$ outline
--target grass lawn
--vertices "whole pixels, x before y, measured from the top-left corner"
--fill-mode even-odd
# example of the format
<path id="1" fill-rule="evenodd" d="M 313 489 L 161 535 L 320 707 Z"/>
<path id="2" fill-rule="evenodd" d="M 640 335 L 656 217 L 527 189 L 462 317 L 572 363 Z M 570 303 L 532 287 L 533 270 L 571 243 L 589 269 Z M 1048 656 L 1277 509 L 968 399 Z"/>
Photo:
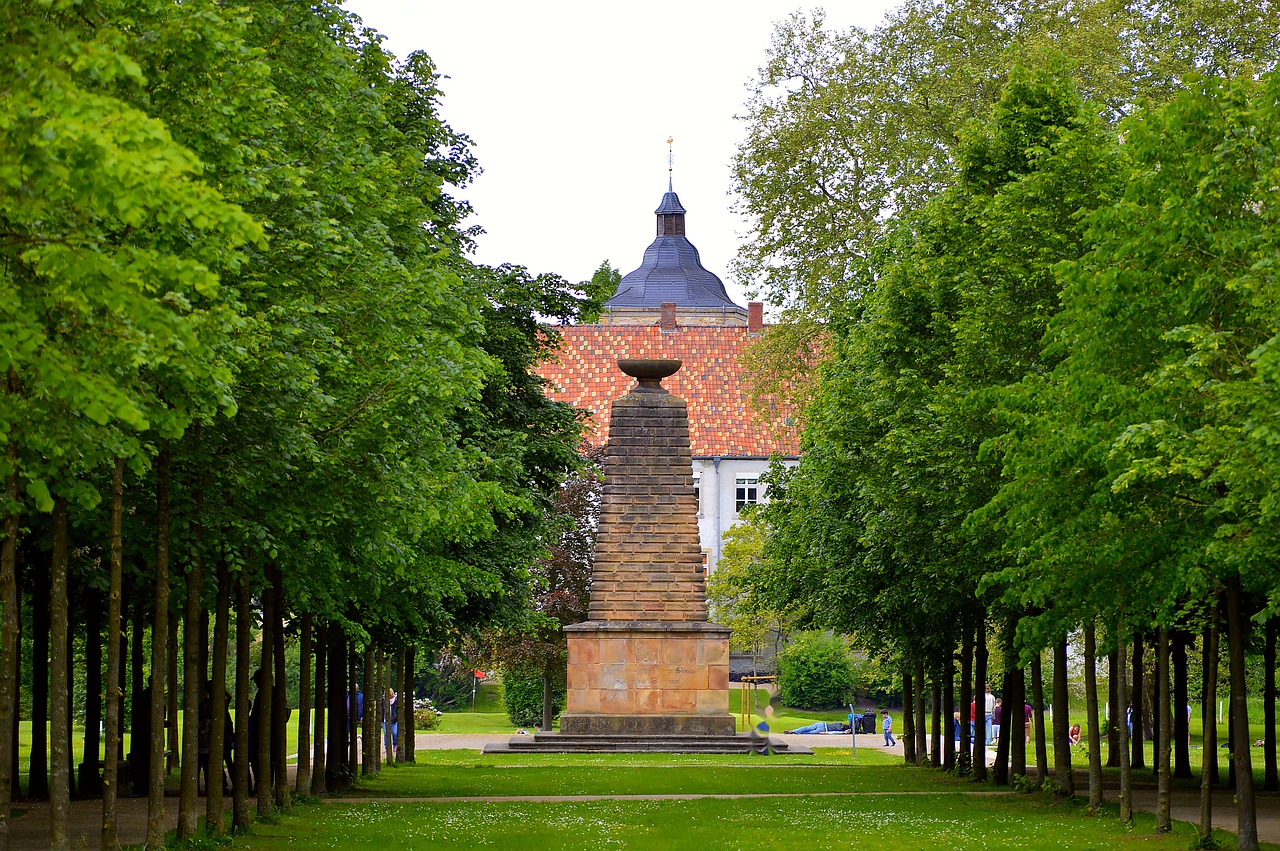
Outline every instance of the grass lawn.
<path id="1" fill-rule="evenodd" d="M 471 751 L 419 752 L 419 765 L 385 770 L 350 794 L 375 801 L 334 800 L 299 805 L 273 823 L 263 823 L 234 839 L 233 847 L 253 849 L 316 848 L 426 848 L 490 847 L 525 848 L 776 848 L 799 849 L 861 846 L 885 849 L 1004 847 L 1081 849 L 1131 847 L 1184 850 L 1195 836 L 1191 825 L 1176 823 L 1173 835 L 1154 837 L 1154 817 L 1140 813 L 1132 832 L 1121 828 L 1113 810 L 1099 817 L 1087 815 L 1079 803 L 1048 804 L 1042 796 L 997 792 L 935 772 L 905 767 L 885 753 L 860 751 L 856 766 L 847 751 L 825 749 L 810 757 L 639 754 L 623 755 L 481 755 Z M 759 794 L 767 797 L 533 802 L 456 801 L 416 802 L 396 798 L 531 795 L 640 795 L 645 794 Z"/>
<path id="2" fill-rule="evenodd" d="M 479 754 L 468 751 L 430 752 L 416 764 L 383 771 L 377 778 L 361 783 L 346 794 L 353 797 L 456 797 L 548 795 L 783 794 L 860 791 L 931 791 L 950 788 L 972 790 L 972 784 L 939 773 L 904 768 L 900 757 L 876 751 L 861 752 L 855 764 L 848 751 L 822 749 L 813 756 L 766 757 L 745 755 L 594 754 L 583 755 Z"/>

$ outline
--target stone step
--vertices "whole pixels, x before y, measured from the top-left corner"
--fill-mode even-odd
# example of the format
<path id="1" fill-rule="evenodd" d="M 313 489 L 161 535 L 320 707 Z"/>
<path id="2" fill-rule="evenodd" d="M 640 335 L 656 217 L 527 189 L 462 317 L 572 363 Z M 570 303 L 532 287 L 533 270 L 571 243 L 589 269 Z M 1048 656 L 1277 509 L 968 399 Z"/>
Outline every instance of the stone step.
<path id="1" fill-rule="evenodd" d="M 763 739 L 745 734 L 726 736 L 666 735 L 662 736 L 562 734 L 554 733 L 538 733 L 531 736 L 513 736 L 505 743 L 491 743 L 484 746 L 482 753 L 644 753 L 651 752 L 674 753 L 712 753 L 723 754 L 759 752 L 763 747 Z M 812 754 L 811 749 L 798 745 L 792 745 L 777 737 L 768 737 L 768 747 L 772 754 Z"/>

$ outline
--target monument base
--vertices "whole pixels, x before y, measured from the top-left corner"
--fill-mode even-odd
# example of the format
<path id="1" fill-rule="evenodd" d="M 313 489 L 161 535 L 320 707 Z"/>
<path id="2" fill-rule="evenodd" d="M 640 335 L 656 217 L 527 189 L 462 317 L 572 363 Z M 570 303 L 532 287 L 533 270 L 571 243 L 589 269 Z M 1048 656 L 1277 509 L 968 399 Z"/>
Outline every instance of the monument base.
<path id="1" fill-rule="evenodd" d="M 781 755 L 814 753 L 808 748 L 776 736 L 769 736 L 755 730 L 731 735 L 589 735 L 576 735 L 563 732 L 539 732 L 533 735 L 516 735 L 503 742 L 491 742 L 482 747 L 482 753 L 490 754 L 505 753 L 655 753 L 770 754 Z"/>
<path id="2" fill-rule="evenodd" d="M 734 717 L 728 714 L 720 715 L 610 715 L 590 713 L 575 713 L 567 711 L 560 716 L 560 731 L 562 735 L 602 736 L 731 736 L 735 734 L 736 726 Z"/>
<path id="3" fill-rule="evenodd" d="M 729 628 L 704 622 L 668 621 L 590 621 L 565 627 L 568 643 L 568 691 L 560 728 L 565 732 L 592 734 L 725 735 L 734 733 L 734 722 L 728 708 L 729 668 Z"/>

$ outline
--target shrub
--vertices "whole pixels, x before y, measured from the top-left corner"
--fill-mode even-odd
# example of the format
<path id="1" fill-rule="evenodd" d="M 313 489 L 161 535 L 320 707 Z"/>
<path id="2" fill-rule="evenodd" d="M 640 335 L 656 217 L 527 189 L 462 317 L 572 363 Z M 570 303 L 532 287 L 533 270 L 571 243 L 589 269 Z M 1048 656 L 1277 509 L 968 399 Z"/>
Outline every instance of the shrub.
<path id="1" fill-rule="evenodd" d="M 851 699 L 854 681 L 853 667 L 848 648 L 843 638 L 823 632 L 809 632 L 797 634 L 778 657 L 778 683 L 780 700 L 785 706 L 814 710 L 829 710 L 844 707 Z"/>
<path id="2" fill-rule="evenodd" d="M 435 707 L 430 698 L 414 698 L 414 731 L 427 731 L 437 729 L 440 724 L 441 714 Z"/>
<path id="3" fill-rule="evenodd" d="M 543 685 L 543 674 L 540 668 L 515 668 L 502 671 L 501 679 L 502 695 L 511 722 L 518 727 L 530 727 L 541 723 L 542 717 Z M 564 707 L 566 694 L 566 685 L 562 682 L 553 685 L 553 716 L 558 716 Z"/>

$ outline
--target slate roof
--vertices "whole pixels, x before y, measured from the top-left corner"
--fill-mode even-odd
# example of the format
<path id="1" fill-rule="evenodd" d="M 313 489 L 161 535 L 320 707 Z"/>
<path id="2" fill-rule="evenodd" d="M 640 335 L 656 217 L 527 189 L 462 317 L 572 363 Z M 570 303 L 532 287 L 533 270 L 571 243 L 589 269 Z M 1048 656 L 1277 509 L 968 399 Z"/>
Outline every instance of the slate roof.
<path id="1" fill-rule="evenodd" d="M 560 327 L 563 338 L 559 359 L 542 364 L 536 371 L 549 382 L 547 391 L 551 398 L 585 409 L 592 414 L 586 442 L 596 447 L 604 444 L 607 438 L 611 402 L 629 392 L 635 382 L 616 367 L 619 358 L 679 358 L 684 362 L 680 371 L 663 381 L 663 387 L 688 403 L 692 454 L 696 457 L 761 457 L 798 455 L 798 429 L 787 420 L 790 413 L 780 402 L 768 412 L 759 412 L 749 404 L 742 355 L 754 339 L 746 327 L 680 327 L 676 332 L 663 332 L 658 325 L 594 325 Z"/>
<path id="2" fill-rule="evenodd" d="M 645 251 L 641 266 L 623 277 L 616 293 L 605 305 L 610 308 L 657 308 L 664 302 L 673 302 L 681 308 L 716 308 L 731 306 L 742 310 L 728 295 L 721 279 L 703 267 L 697 249 L 684 235 L 683 216 L 686 212 L 674 191 L 667 191 L 655 213 L 659 219 L 659 234 Z M 678 232 L 670 233 L 663 225 L 663 216 L 678 216 L 678 224 L 671 226 Z"/>

